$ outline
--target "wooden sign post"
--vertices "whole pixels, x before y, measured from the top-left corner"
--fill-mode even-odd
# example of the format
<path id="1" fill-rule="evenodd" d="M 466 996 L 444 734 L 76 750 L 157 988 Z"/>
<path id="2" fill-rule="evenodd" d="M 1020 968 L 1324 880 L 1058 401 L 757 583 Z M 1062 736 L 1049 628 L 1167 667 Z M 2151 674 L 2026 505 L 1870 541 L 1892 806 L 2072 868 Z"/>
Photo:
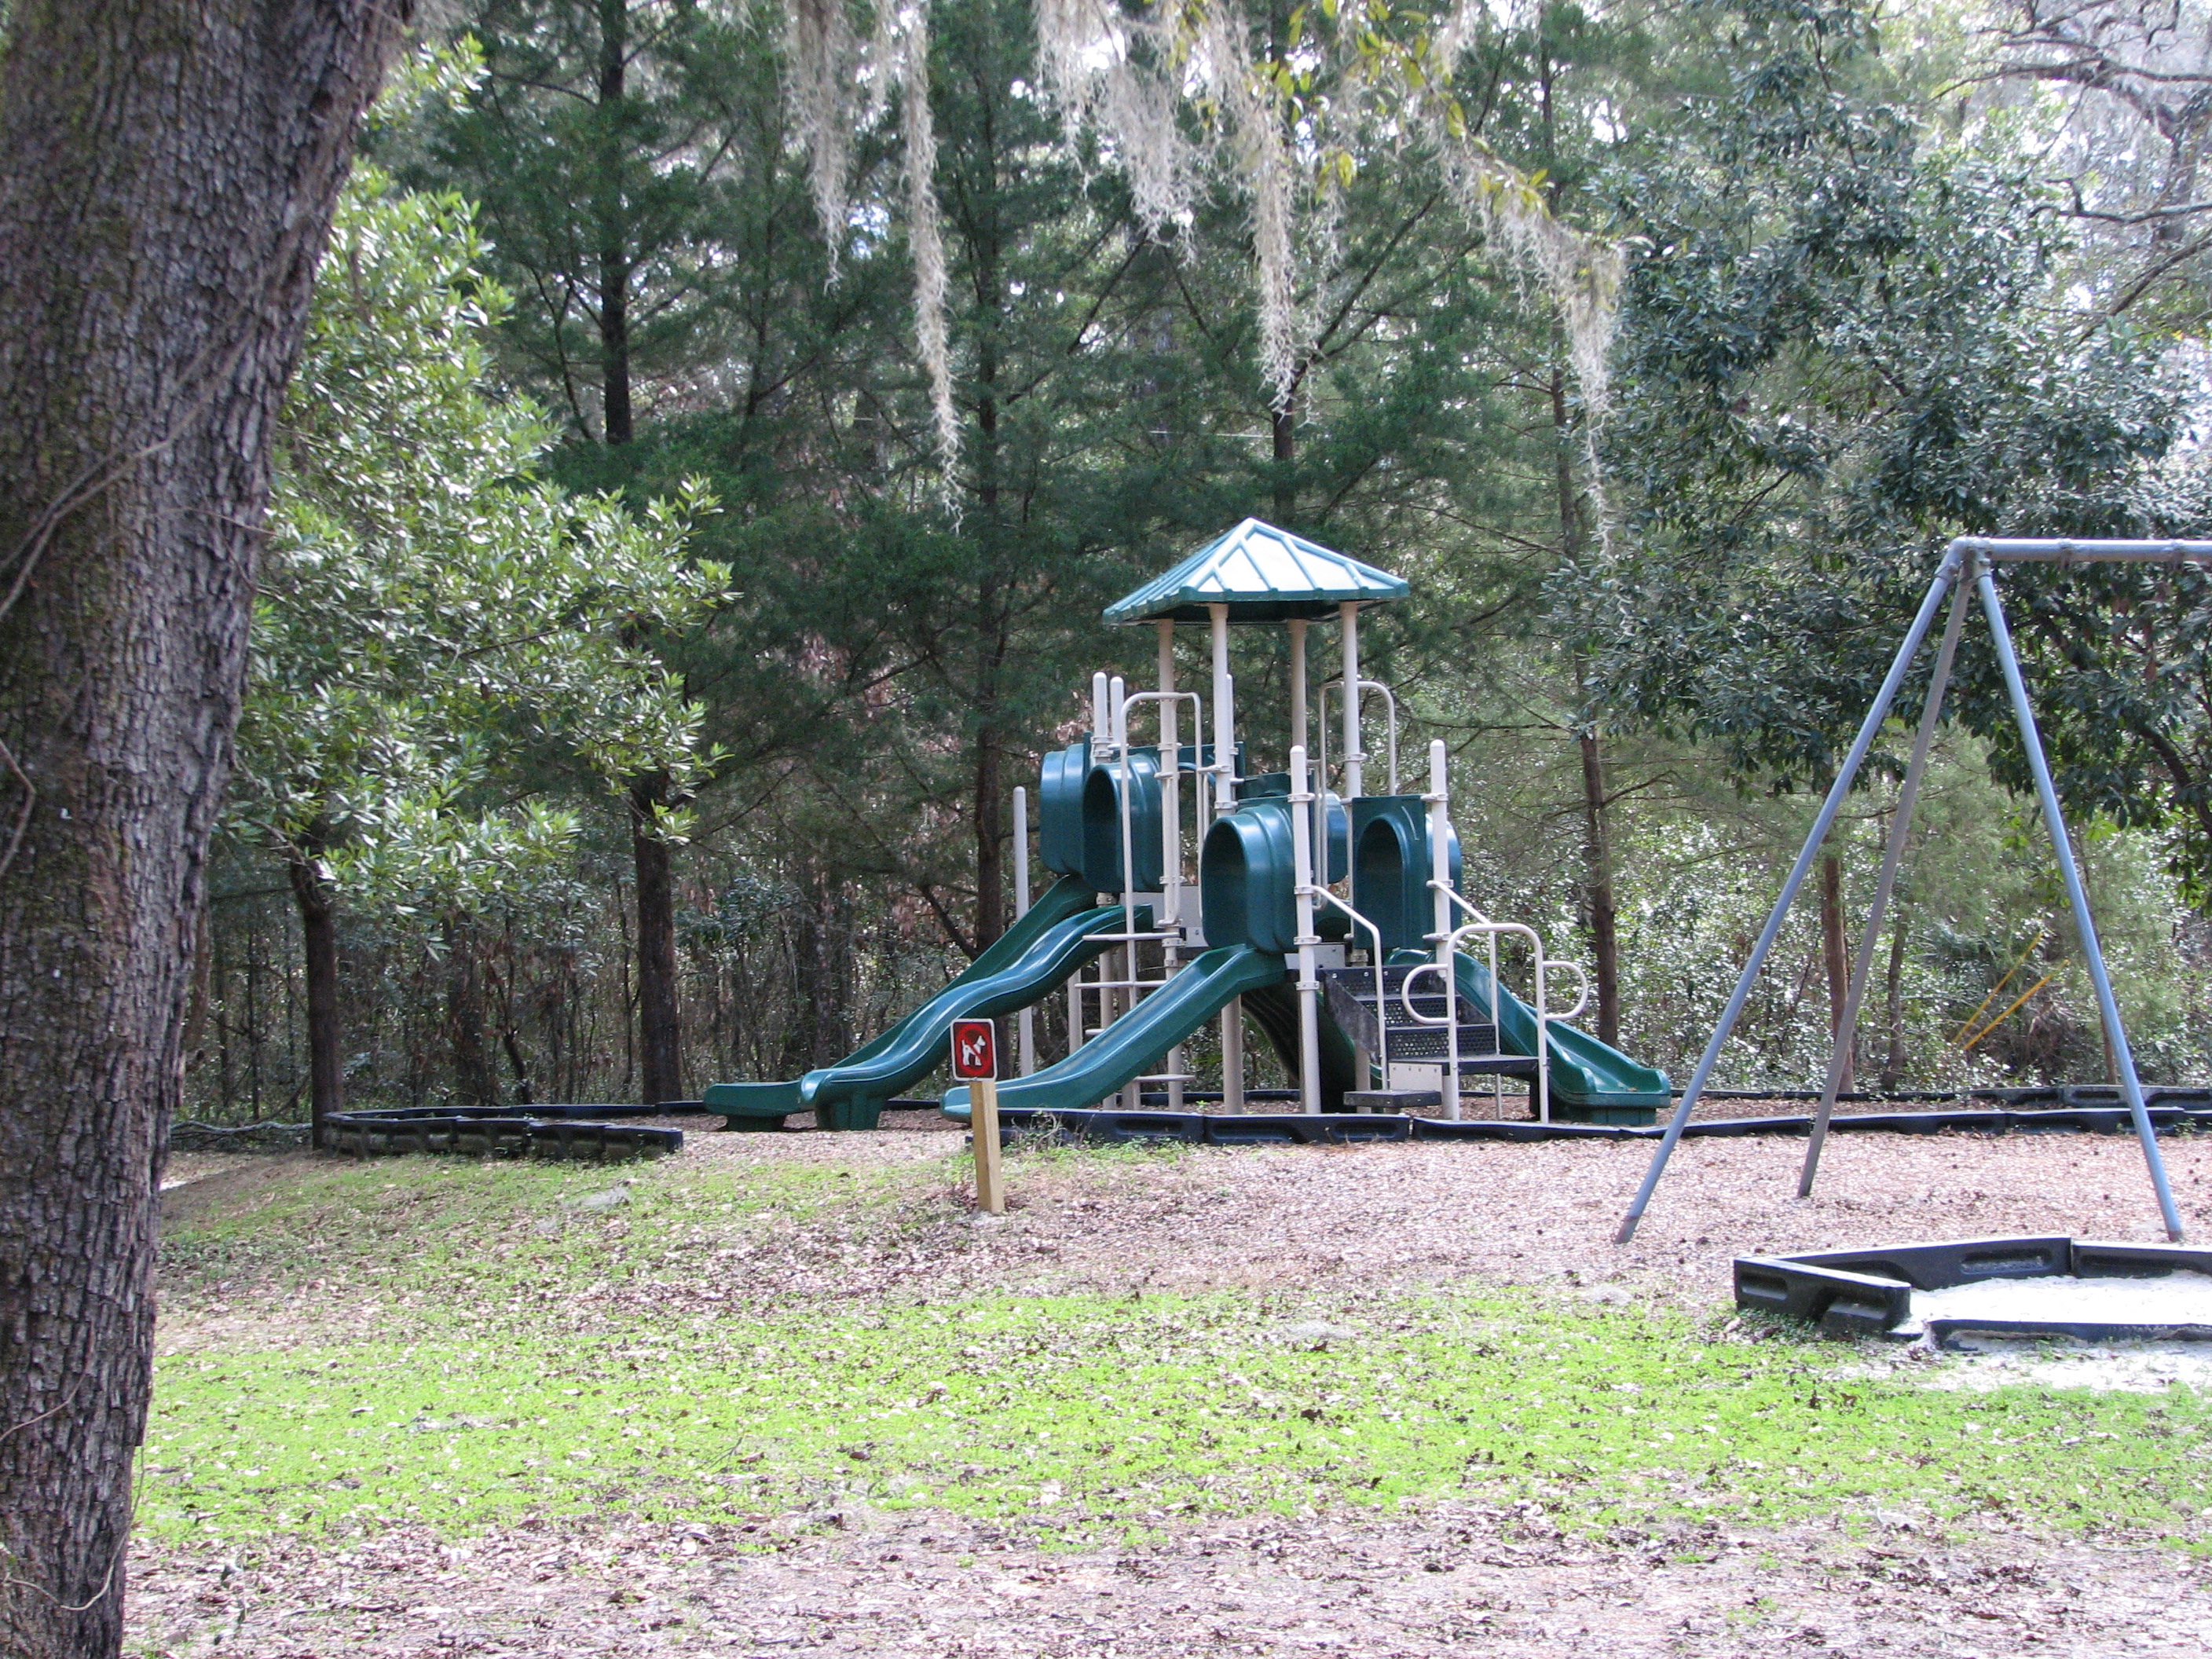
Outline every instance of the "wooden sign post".
<path id="1" fill-rule="evenodd" d="M 969 1083 L 977 1208 L 990 1214 L 1004 1214 L 1006 1206 L 1000 1170 L 1000 1142 L 996 1090 L 997 1065 L 995 1023 L 989 1020 L 955 1020 L 950 1038 L 953 1075 Z"/>

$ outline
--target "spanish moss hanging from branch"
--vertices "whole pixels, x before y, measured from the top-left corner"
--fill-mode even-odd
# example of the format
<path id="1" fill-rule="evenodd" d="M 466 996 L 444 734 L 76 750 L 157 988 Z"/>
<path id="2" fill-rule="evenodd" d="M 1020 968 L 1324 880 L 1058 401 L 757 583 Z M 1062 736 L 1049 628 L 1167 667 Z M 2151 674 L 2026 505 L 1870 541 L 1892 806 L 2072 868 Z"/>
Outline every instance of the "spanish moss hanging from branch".
<path id="1" fill-rule="evenodd" d="M 1207 176 L 1226 180 L 1245 200 L 1250 217 L 1261 377 L 1277 411 L 1288 410 L 1311 350 L 1298 294 L 1321 279 L 1338 195 L 1368 156 L 1432 160 L 1452 200 L 1509 264 L 1541 289 L 1559 317 L 1585 410 L 1599 416 L 1607 404 L 1607 362 L 1623 267 L 1617 248 L 1559 220 L 1535 181 L 1494 152 L 1470 125 L 1452 87 L 1464 58 L 1500 24 L 1482 0 L 1455 0 L 1448 10 L 1381 0 L 1297 7 L 1273 35 L 1256 27 L 1237 0 L 1159 0 L 1133 9 L 1112 0 L 1035 0 L 1040 82 L 1060 110 L 1072 147 L 1091 133 L 1127 180 L 1139 227 L 1163 241 L 1178 238 L 1193 222 L 1193 202 Z M 947 280 L 935 181 L 937 140 L 929 107 L 927 0 L 876 6 L 865 42 L 841 0 L 786 0 L 789 95 L 811 162 L 815 204 L 833 249 L 842 234 L 858 87 L 868 88 L 868 116 L 879 120 L 896 88 L 909 244 L 914 257 L 916 339 L 939 455 L 949 470 L 960 448 L 945 310 Z"/>

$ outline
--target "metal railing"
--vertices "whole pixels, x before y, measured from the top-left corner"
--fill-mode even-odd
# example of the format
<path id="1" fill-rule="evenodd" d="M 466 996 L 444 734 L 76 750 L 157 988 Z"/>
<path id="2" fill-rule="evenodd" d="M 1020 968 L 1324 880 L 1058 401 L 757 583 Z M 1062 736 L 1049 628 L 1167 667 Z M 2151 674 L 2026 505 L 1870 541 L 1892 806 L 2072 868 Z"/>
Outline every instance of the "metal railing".
<path id="1" fill-rule="evenodd" d="M 1502 1018 L 1504 991 L 1498 971 L 1497 941 L 1503 935 L 1525 938 L 1532 952 L 1532 1009 L 1535 1023 L 1536 1098 L 1538 1121 L 1550 1122 L 1548 1024 L 1574 1018 L 1587 1006 L 1590 991 L 1587 974 L 1577 962 L 1547 957 L 1540 933 L 1525 924 L 1490 921 L 1450 888 L 1432 882 L 1430 885 L 1472 917 L 1440 939 L 1437 960 L 1413 967 L 1401 984 L 1399 998 L 1408 1018 L 1419 1024 L 1447 1027 L 1447 1106 L 1449 1117 L 1459 1116 L 1459 1068 L 1464 1057 L 1460 1054 L 1456 959 L 1462 939 L 1478 933 L 1489 940 L 1490 1010 L 1495 1053 L 1477 1059 L 1504 1059 Z M 1430 1018 L 1413 1006 L 1411 988 L 1425 973 L 1437 973 L 1444 983 L 1445 1008 L 1442 1018 Z M 1549 975 L 1555 969 L 1571 972 L 1577 981 L 1578 994 L 1572 1006 L 1554 1014 L 1550 1009 Z M 1502 1116 L 1502 1085 L 1496 1095 Z"/>
<path id="2" fill-rule="evenodd" d="M 1364 927 L 1372 938 L 1371 960 L 1376 991 L 1377 1051 L 1371 1063 L 1380 1069 L 1386 1088 L 1389 1081 L 1389 1046 L 1385 957 L 1379 926 L 1322 885 L 1309 883 L 1305 896 L 1328 904 L 1345 914 L 1356 927 Z M 1363 1084 L 1371 1083 L 1371 1078 L 1362 1077 Z"/>
<path id="3" fill-rule="evenodd" d="M 1362 678 L 1358 683 L 1362 697 L 1368 690 L 1380 691 L 1385 698 L 1388 714 L 1389 794 L 1399 793 L 1399 711 L 1394 690 L 1383 682 Z M 1317 718 L 1319 738 L 1316 763 L 1316 775 L 1326 780 L 1328 763 L 1328 701 L 1331 690 L 1341 692 L 1343 682 L 1340 678 L 1322 683 L 1319 689 Z M 1353 757 L 1364 763 L 1367 757 L 1364 750 Z"/>

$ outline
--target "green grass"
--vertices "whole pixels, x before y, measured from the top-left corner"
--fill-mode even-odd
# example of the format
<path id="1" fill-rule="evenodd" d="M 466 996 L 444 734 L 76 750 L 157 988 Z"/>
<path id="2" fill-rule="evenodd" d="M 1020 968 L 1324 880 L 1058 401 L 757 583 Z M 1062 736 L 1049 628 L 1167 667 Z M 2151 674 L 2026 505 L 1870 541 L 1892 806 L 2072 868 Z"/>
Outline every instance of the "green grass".
<path id="1" fill-rule="evenodd" d="M 778 1164 L 701 1170 L 669 1160 L 608 1166 L 428 1159 L 301 1164 L 278 1183 L 216 1207 L 197 1206 L 166 1232 L 162 1249 L 172 1305 L 190 1306 L 244 1285 L 276 1290 L 318 1279 L 332 1302 L 345 1294 L 396 1292 L 412 1324 L 433 1332 L 455 1321 L 507 1322 L 516 1299 L 647 1271 L 713 1273 L 711 1254 L 774 1226 L 886 1228 L 911 1224 L 911 1212 L 945 1199 L 955 1178 L 951 1160 L 889 1168 Z"/>
<path id="2" fill-rule="evenodd" d="M 1835 1382 L 1840 1352 L 1826 1345 L 1724 1339 L 1686 1317 L 1552 1304 L 1530 1293 L 1451 1293 L 1333 1307 L 1303 1299 L 1223 1292 L 1189 1297 L 1001 1297 L 934 1306 L 816 1308 L 740 1319 L 641 1320 L 594 1336 L 471 1334 L 463 1309 L 434 1336 L 305 1351 L 180 1354 L 163 1363 L 146 1449 L 140 1520 L 158 1536 L 347 1530 L 404 1519 L 460 1533 L 520 1517 L 622 1510 L 670 1519 L 747 1519 L 808 1505 L 937 1506 L 1019 1523 L 1070 1541 L 1146 1530 L 1179 1516 L 1398 1502 L 1449 1494 L 1539 1505 L 1556 1525 L 1604 1529 L 1713 1516 L 1736 1524 L 1898 1507 L 1941 1518 L 1982 1510 L 2015 1520 L 2193 1540 L 2212 1502 L 2206 1405 L 2196 1396 L 1931 1393 L 1898 1382 Z M 1317 1318 L 1358 1334 L 1322 1348 L 1285 1327 Z"/>

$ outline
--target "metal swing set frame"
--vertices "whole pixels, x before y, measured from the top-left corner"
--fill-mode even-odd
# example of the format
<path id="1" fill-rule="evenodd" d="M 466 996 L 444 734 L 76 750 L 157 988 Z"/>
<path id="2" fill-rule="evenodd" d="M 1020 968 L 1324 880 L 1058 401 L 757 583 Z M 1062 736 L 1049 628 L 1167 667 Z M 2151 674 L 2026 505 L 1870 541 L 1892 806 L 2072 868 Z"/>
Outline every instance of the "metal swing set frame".
<path id="1" fill-rule="evenodd" d="M 1796 1194 L 1810 1196 L 1861 1009 L 1873 957 L 1895 881 L 1966 617 L 1969 588 L 1976 589 L 1989 628 L 2111 1048 L 2121 1091 L 2144 1158 L 2168 1240 L 2181 1243 L 2185 1231 L 2160 1152 L 1998 592 L 1996 567 L 2014 562 L 2212 564 L 2212 541 L 1960 538 L 1952 540 L 1796 859 L 1615 1237 L 1617 1244 L 1631 1242 L 1789 913 L 1948 594 L 1953 601 L 1940 641 L 1925 703 L 1897 804 L 1867 922 L 1855 957 Z"/>

